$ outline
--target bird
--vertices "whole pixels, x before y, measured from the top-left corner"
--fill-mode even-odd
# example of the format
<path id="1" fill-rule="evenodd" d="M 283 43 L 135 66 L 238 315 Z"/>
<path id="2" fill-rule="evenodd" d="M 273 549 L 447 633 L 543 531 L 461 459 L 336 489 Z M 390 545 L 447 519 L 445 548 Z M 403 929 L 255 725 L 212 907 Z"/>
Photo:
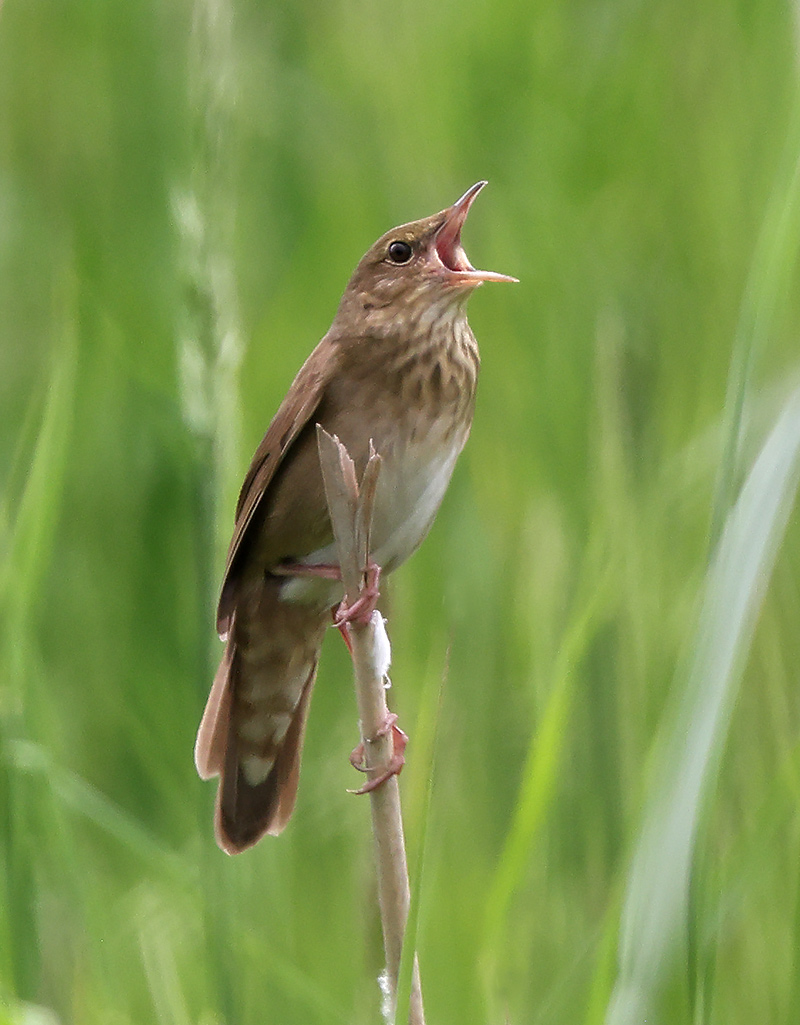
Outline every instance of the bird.
<path id="1" fill-rule="evenodd" d="M 484 282 L 517 281 L 508 275 L 474 269 L 464 251 L 460 235 L 472 202 L 487 183 L 479 180 L 451 206 L 434 215 L 393 228 L 366 250 L 345 289 L 330 328 L 300 369 L 256 451 L 240 491 L 217 611 L 217 631 L 226 644 L 197 734 L 194 763 L 202 780 L 219 776 L 215 815 L 215 839 L 222 850 L 233 855 L 284 829 L 295 805 L 305 727 L 324 634 L 343 595 L 317 451 L 316 425 L 339 438 L 353 458 L 359 479 L 374 446 L 382 461 L 372 519 L 370 560 L 383 576 L 392 572 L 418 548 L 431 526 L 471 428 L 479 366 L 478 346 L 466 318 L 466 300 Z"/>

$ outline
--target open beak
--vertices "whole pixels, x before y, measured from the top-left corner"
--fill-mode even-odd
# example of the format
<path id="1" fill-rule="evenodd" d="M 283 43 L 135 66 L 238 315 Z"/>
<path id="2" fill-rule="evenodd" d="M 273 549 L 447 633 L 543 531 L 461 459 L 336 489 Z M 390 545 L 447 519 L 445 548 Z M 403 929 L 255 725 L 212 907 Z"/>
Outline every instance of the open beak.
<path id="1" fill-rule="evenodd" d="M 478 270 L 471 266 L 461 243 L 461 230 L 473 201 L 488 182 L 480 181 L 474 185 L 446 212 L 444 223 L 435 236 L 434 249 L 448 283 L 455 285 L 477 286 L 487 281 L 508 282 L 518 282 L 516 278 L 495 272 Z"/>

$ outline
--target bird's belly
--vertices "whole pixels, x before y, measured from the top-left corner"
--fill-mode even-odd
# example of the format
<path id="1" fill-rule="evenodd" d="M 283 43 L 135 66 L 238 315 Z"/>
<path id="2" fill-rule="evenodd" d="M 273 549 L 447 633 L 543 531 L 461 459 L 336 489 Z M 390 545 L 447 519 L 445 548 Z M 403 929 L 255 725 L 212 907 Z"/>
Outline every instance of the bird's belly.
<path id="1" fill-rule="evenodd" d="M 429 531 L 451 478 L 455 463 L 468 435 L 468 427 L 445 435 L 443 430 L 432 430 L 421 440 L 398 444 L 383 452 L 373 514 L 370 551 L 371 557 L 385 573 L 393 571 L 415 551 Z M 281 600 L 315 603 L 331 606 L 341 599 L 343 592 L 340 582 L 300 576 L 288 579 L 281 591 Z M 335 545 L 331 544 L 308 554 L 299 561 L 310 566 L 338 563 Z"/>
<path id="2" fill-rule="evenodd" d="M 429 531 L 451 478 L 456 460 L 466 439 L 465 431 L 459 438 L 449 439 L 446 445 L 440 440 L 427 438 L 423 443 L 408 446 L 401 458 L 386 457 L 381 467 L 372 524 L 371 554 L 374 561 L 388 573 L 405 561 L 417 548 Z"/>

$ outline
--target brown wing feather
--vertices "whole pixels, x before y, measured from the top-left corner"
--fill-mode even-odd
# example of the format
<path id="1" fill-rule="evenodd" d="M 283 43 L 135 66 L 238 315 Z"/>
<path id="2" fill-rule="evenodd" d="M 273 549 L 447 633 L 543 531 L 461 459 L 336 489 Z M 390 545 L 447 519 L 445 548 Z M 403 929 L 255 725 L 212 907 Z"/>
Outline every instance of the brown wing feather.
<path id="1" fill-rule="evenodd" d="M 236 559 L 256 513 L 278 468 L 297 437 L 321 402 L 327 384 L 336 368 L 336 346 L 327 334 L 321 341 L 302 366 L 268 428 L 254 456 L 239 495 L 234 532 L 229 548 L 217 612 L 217 631 L 223 636 L 228 633 L 234 605 L 233 584 Z"/>
<path id="2" fill-rule="evenodd" d="M 223 657 L 215 677 L 198 732 L 195 747 L 195 764 L 200 779 L 207 780 L 217 775 L 223 770 L 231 708 L 231 688 L 229 683 L 234 655 L 234 644 L 231 636 L 227 640 Z"/>

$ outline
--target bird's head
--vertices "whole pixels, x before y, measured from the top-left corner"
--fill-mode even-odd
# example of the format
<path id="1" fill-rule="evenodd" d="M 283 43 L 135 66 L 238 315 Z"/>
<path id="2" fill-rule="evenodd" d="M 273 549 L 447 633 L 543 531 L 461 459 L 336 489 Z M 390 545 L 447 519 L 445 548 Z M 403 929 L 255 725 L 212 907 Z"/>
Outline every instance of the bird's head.
<path id="1" fill-rule="evenodd" d="M 461 241 L 461 231 L 472 203 L 487 182 L 481 181 L 474 185 L 452 206 L 432 216 L 396 227 L 377 240 L 360 261 L 343 295 L 338 317 L 352 323 L 355 318 L 367 330 L 382 334 L 391 332 L 395 317 L 401 316 L 406 320 L 461 306 L 476 287 L 487 281 L 516 282 L 515 278 L 503 274 L 475 269 L 468 260 Z"/>

